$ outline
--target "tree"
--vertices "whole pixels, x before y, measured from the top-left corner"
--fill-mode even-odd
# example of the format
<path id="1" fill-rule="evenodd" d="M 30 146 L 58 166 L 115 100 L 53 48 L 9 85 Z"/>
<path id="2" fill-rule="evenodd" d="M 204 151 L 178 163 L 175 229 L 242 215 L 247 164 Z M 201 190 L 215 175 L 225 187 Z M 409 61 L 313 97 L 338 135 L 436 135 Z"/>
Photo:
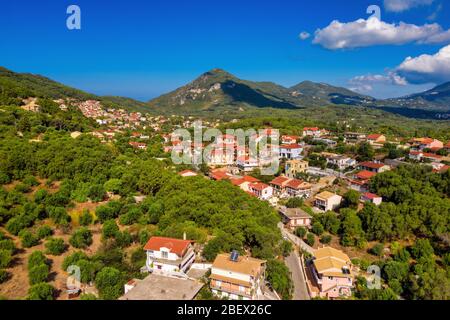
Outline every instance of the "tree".
<path id="1" fill-rule="evenodd" d="M 52 229 L 51 227 L 47 225 L 42 225 L 37 231 L 37 236 L 39 239 L 43 239 L 48 237 L 52 235 L 53 233 Z"/>
<path id="2" fill-rule="evenodd" d="M 47 260 L 45 256 L 42 252 L 43 251 L 33 251 L 29 257 L 28 260 L 28 270 L 29 270 L 36 266 L 37 266 L 48 263 L 47 262 Z"/>
<path id="3" fill-rule="evenodd" d="M 47 253 L 53 255 L 60 255 L 65 251 L 66 247 L 66 246 L 63 239 L 57 238 L 49 238 L 46 243 L 45 246 L 47 250 Z"/>
<path id="4" fill-rule="evenodd" d="M 242 245 L 242 241 L 241 241 L 232 235 L 223 232 L 219 232 L 217 236 L 209 241 L 205 246 L 203 251 L 203 255 L 207 261 L 213 261 L 219 252 L 231 252 L 232 250 L 236 250 L 241 251 Z"/>
<path id="5" fill-rule="evenodd" d="M 80 216 L 79 221 L 80 225 L 85 226 L 89 226 L 93 221 L 93 217 L 89 210 L 85 208 Z"/>
<path id="6" fill-rule="evenodd" d="M 372 160 L 375 154 L 373 147 L 368 142 L 364 142 L 360 144 L 357 151 L 359 161 L 368 161 Z"/>
<path id="7" fill-rule="evenodd" d="M 289 256 L 293 249 L 293 246 L 291 242 L 289 241 L 284 240 L 281 245 L 281 251 L 283 256 L 285 257 Z"/>
<path id="8" fill-rule="evenodd" d="M 108 180 L 104 185 L 105 190 L 112 193 L 117 194 L 120 192 L 121 188 L 121 180 L 116 178 L 111 178 L 113 179 Z"/>
<path id="9" fill-rule="evenodd" d="M 308 233 L 306 238 L 306 242 L 309 246 L 313 246 L 315 243 L 315 238 L 313 234 L 312 233 Z"/>
<path id="10" fill-rule="evenodd" d="M 321 236 L 323 234 L 324 230 L 324 228 L 322 224 L 318 221 L 314 221 L 312 225 L 312 227 L 311 231 L 318 236 Z"/>
<path id="11" fill-rule="evenodd" d="M 10 250 L 2 249 L 0 249 L 0 268 L 7 268 L 11 262 L 12 260 L 12 254 Z"/>
<path id="12" fill-rule="evenodd" d="M 332 211 L 328 211 L 318 216 L 318 218 L 321 223 L 326 231 L 331 233 L 332 234 L 337 235 L 340 229 L 341 222 L 340 221 L 336 213 Z"/>
<path id="13" fill-rule="evenodd" d="M 297 227 L 295 231 L 295 233 L 299 238 L 303 239 L 305 236 L 307 232 L 306 228 L 302 227 Z"/>
<path id="14" fill-rule="evenodd" d="M 384 245 L 380 243 L 378 243 L 371 248 L 370 252 L 376 256 L 382 257 L 381 256 L 383 255 L 384 251 Z"/>
<path id="15" fill-rule="evenodd" d="M 289 208 L 301 208 L 299 207 L 303 206 L 304 202 L 303 198 L 299 197 L 292 197 L 294 198 L 289 198 L 289 199 L 286 204 L 286 207 Z"/>
<path id="16" fill-rule="evenodd" d="M 323 244 L 329 244 L 331 242 L 332 238 L 330 235 L 324 235 L 318 240 Z"/>
<path id="17" fill-rule="evenodd" d="M 97 296 L 96 296 L 93 294 L 81 294 L 80 296 L 80 300 L 86 300 L 84 301 L 91 300 L 98 300 Z"/>
<path id="18" fill-rule="evenodd" d="M 44 283 L 38 283 L 40 284 L 36 284 L 31 287 L 30 288 L 28 292 L 28 300 L 53 300 L 54 298 L 54 294 L 55 290 L 54 289 L 50 284 Z"/>
<path id="19" fill-rule="evenodd" d="M 362 224 L 360 219 L 355 211 L 350 209 L 344 209 L 340 211 L 343 218 L 341 224 L 341 241 L 342 245 L 347 246 L 353 246 L 360 245 L 364 240 L 364 233 L 362 228 Z"/>
<path id="20" fill-rule="evenodd" d="M 35 246 L 39 244 L 39 238 L 37 237 L 29 231 L 27 230 L 22 230 L 19 234 L 19 236 L 21 239 L 22 246 L 25 248 L 29 248 Z"/>
<path id="21" fill-rule="evenodd" d="M 29 279 L 30 285 L 34 285 L 39 283 L 46 282 L 47 279 L 49 275 L 49 269 L 48 265 L 44 264 L 43 264 L 36 266 L 32 267 L 29 271 Z"/>
<path id="22" fill-rule="evenodd" d="M 267 262 L 266 276 L 267 274 L 267 280 L 271 285 L 274 290 L 285 300 L 289 300 L 292 298 L 293 286 L 292 281 L 289 270 L 283 262 L 276 260 L 272 259 Z"/>
<path id="23" fill-rule="evenodd" d="M 108 220 L 103 224 L 102 231 L 102 235 L 103 239 L 115 238 L 118 234 L 119 232 L 119 228 L 114 220 L 110 219 L 112 220 Z"/>
<path id="24" fill-rule="evenodd" d="M 120 271 L 114 268 L 110 267 L 104 267 L 101 271 L 97 273 L 95 280 L 95 284 L 99 292 L 101 298 L 105 300 L 115 300 L 123 294 L 123 288 L 124 280 Z"/>
<path id="25" fill-rule="evenodd" d="M 73 247 L 78 248 L 86 248 L 92 244 L 92 234 L 90 230 L 85 227 L 81 227 L 74 232 L 69 241 L 69 242 Z"/>
<path id="26" fill-rule="evenodd" d="M 419 239 L 415 242 L 414 246 L 411 249 L 412 256 L 416 259 L 422 258 L 423 257 L 428 258 L 433 256 L 434 252 L 434 250 L 429 240 L 427 239 Z"/>
<path id="27" fill-rule="evenodd" d="M 347 207 L 351 208 L 356 209 L 359 203 L 360 197 L 360 193 L 353 189 L 348 191 L 344 194 L 344 206 Z"/>

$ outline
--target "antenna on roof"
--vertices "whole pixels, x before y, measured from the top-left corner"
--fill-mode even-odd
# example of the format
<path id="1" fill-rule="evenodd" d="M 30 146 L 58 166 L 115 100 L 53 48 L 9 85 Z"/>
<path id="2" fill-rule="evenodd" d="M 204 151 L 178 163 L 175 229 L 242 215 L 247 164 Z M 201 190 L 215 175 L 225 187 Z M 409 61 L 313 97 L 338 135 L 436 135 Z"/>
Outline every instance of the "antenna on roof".
<path id="1" fill-rule="evenodd" d="M 230 259 L 231 261 L 236 262 L 238 261 L 239 253 L 238 251 L 234 250 L 231 252 Z"/>

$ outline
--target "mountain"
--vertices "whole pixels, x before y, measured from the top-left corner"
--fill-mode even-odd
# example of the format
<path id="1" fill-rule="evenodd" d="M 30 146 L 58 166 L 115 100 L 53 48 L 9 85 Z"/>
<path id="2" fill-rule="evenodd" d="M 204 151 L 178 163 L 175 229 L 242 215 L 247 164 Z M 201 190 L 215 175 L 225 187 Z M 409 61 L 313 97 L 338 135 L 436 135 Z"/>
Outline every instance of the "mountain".
<path id="1" fill-rule="evenodd" d="M 242 110 L 247 107 L 255 107 L 260 108 L 271 107 L 279 109 L 295 109 L 299 107 L 296 103 L 296 99 L 292 97 L 287 89 L 283 87 L 270 82 L 254 82 L 242 80 L 223 70 L 219 69 L 214 69 L 203 74 L 198 78 L 190 83 L 174 91 L 152 100 L 147 104 L 153 108 L 163 111 L 183 112 L 210 111 L 224 107 L 232 108 L 238 110 Z"/>
<path id="2" fill-rule="evenodd" d="M 424 109 L 432 111 L 444 111 L 450 112 L 450 82 L 447 82 L 422 93 L 414 94 L 403 97 L 392 99 L 385 100 L 385 102 L 407 108 L 414 109 Z"/>
<path id="3" fill-rule="evenodd" d="M 320 101 L 323 101 L 335 104 L 360 105 L 366 105 L 374 102 L 376 100 L 369 96 L 359 94 L 345 88 L 332 86 L 328 84 L 324 83 L 316 83 L 309 81 L 304 81 L 288 89 L 294 97 L 311 97 Z"/>
<path id="4" fill-rule="evenodd" d="M 386 111 L 410 117 L 429 119 L 429 118 L 438 119 L 450 119 L 450 82 L 448 82 L 437 86 L 425 92 L 413 94 L 407 96 L 377 101 L 376 105 L 379 108 Z"/>
<path id="5" fill-rule="evenodd" d="M 149 106 L 163 112 L 182 113 L 188 113 L 204 111 L 212 112 L 222 110 L 226 107 L 230 109 L 244 111 L 250 108 L 262 108 L 285 109 L 291 110 L 340 104 L 355 105 L 365 105 L 375 100 L 373 98 L 361 95 L 344 88 L 335 87 L 325 84 L 320 84 L 306 81 L 290 88 L 286 88 L 271 82 L 256 82 L 240 79 L 222 69 L 214 69 L 203 74 L 199 78 L 184 86 L 149 102 Z"/>
<path id="6" fill-rule="evenodd" d="M 133 111 L 140 111 L 147 112 L 149 108 L 145 103 L 133 99 L 122 97 L 103 96 L 98 96 L 62 84 L 42 76 L 28 73 L 17 73 L 0 66 L 0 96 L 6 96 L 9 98 L 23 98 L 34 97 L 55 99 L 68 98 L 73 98 L 79 100 L 86 100 L 93 99 L 102 101 L 105 106 L 110 107 L 119 107 Z"/>

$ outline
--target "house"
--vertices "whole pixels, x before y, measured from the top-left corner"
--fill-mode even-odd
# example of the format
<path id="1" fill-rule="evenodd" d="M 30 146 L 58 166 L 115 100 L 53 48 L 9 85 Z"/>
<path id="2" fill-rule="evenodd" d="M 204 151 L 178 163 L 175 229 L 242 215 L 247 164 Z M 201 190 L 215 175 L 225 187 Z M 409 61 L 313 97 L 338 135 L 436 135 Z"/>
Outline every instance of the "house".
<path id="1" fill-rule="evenodd" d="M 353 285 L 354 275 L 352 270 L 353 268 L 350 258 L 342 251 L 329 247 L 323 247 L 314 251 L 312 260 L 307 262 L 308 274 L 313 286 L 319 290 L 310 290 L 312 298 L 318 297 L 327 298 L 340 298 L 351 297 Z"/>
<path id="2" fill-rule="evenodd" d="M 286 176 L 289 178 L 296 178 L 298 173 L 300 173 L 304 172 L 308 169 L 309 165 L 310 164 L 306 161 L 302 160 L 295 159 L 297 160 L 290 160 L 286 161 L 285 170 Z"/>
<path id="3" fill-rule="evenodd" d="M 321 211 L 330 211 L 335 209 L 338 208 L 342 201 L 342 197 L 338 195 L 328 191 L 324 191 L 315 196 L 314 201 L 314 207 Z"/>
<path id="4" fill-rule="evenodd" d="M 279 210 L 280 216 L 281 214 L 283 224 L 288 228 L 293 230 L 299 227 L 303 227 L 310 228 L 312 221 L 312 217 L 308 213 L 301 209 L 297 208 L 291 208 L 281 207 Z"/>
<path id="5" fill-rule="evenodd" d="M 240 170 L 244 172 L 250 172 L 259 167 L 259 162 L 257 159 L 249 157 L 250 156 L 241 156 L 243 157 L 238 157 L 236 161 L 236 165 L 239 169 Z"/>
<path id="6" fill-rule="evenodd" d="M 212 180 L 220 181 L 223 180 L 228 180 L 233 177 L 232 175 L 224 170 L 221 169 L 218 169 L 210 171 L 209 176 Z"/>
<path id="7" fill-rule="evenodd" d="M 256 300 L 262 293 L 261 287 L 264 281 L 265 269 L 266 261 L 253 258 L 241 256 L 235 251 L 230 254 L 218 254 L 211 267 L 210 283 L 210 287 L 213 293 L 218 296 L 234 300 Z"/>
<path id="8" fill-rule="evenodd" d="M 208 165 L 217 166 L 225 165 L 229 165 L 234 163 L 234 150 L 229 150 L 225 148 L 221 149 L 222 148 L 214 148 L 207 154 L 206 159 Z"/>
<path id="9" fill-rule="evenodd" d="M 280 158 L 289 159 L 296 159 L 300 158 L 303 148 L 301 145 L 297 144 L 284 144 L 280 146 L 279 150 Z"/>
<path id="10" fill-rule="evenodd" d="M 196 256 L 193 247 L 192 241 L 188 240 L 182 240 L 173 238 L 159 237 L 151 237 L 143 248 L 147 254 L 146 266 L 148 271 L 165 274 L 185 274 L 194 262 Z"/>
<path id="11" fill-rule="evenodd" d="M 285 186 L 287 194 L 292 197 L 302 197 L 307 198 L 311 195 L 312 191 L 312 185 L 302 180 L 296 179 L 291 179 L 291 180 L 287 182 Z"/>
<path id="12" fill-rule="evenodd" d="M 129 146 L 130 145 L 134 148 L 136 149 L 145 150 L 147 149 L 147 145 L 145 143 L 137 142 L 129 142 Z"/>
<path id="13" fill-rule="evenodd" d="M 379 196 L 375 194 L 368 192 L 361 194 L 360 200 L 363 202 L 370 202 L 378 206 L 379 205 L 382 203 L 382 197 Z"/>
<path id="14" fill-rule="evenodd" d="M 436 139 L 430 138 L 414 138 L 409 142 L 412 148 L 416 148 L 420 150 L 437 148 L 442 149 L 444 146 L 442 141 Z"/>
<path id="15" fill-rule="evenodd" d="M 190 177 L 199 175 L 195 172 L 191 170 L 185 170 L 180 172 L 177 174 L 183 177 Z"/>
<path id="16" fill-rule="evenodd" d="M 426 160 L 427 161 L 440 163 L 445 157 L 432 153 L 428 153 L 420 151 L 417 151 L 411 150 L 409 154 L 409 158 L 413 160 L 420 161 Z"/>
<path id="17" fill-rule="evenodd" d="M 371 144 L 384 144 L 386 141 L 386 137 L 384 135 L 380 134 L 371 134 L 367 136 L 367 141 Z"/>
<path id="18" fill-rule="evenodd" d="M 358 167 L 360 170 L 371 171 L 369 172 L 381 173 L 390 170 L 390 167 L 387 165 L 380 163 L 375 162 L 371 162 L 367 161 L 368 162 L 363 162 L 358 165 Z"/>
<path id="19" fill-rule="evenodd" d="M 251 176 L 247 176 L 247 175 L 241 178 L 234 178 L 230 179 L 231 183 L 234 185 L 239 187 L 243 190 L 247 192 L 249 192 L 250 191 L 249 186 L 251 183 L 255 183 L 260 181 L 258 179 Z"/>
<path id="20" fill-rule="evenodd" d="M 344 133 L 345 142 L 355 142 L 362 141 L 366 139 L 366 134 L 362 133 L 354 132 L 348 132 Z"/>
<path id="21" fill-rule="evenodd" d="M 286 191 L 286 185 L 291 179 L 284 176 L 280 176 L 278 177 L 277 177 L 270 182 L 270 185 L 273 187 L 275 196 L 276 195 L 283 195 Z"/>
<path id="22" fill-rule="evenodd" d="M 299 136 L 285 135 L 284 134 L 281 138 L 281 143 L 284 144 L 295 144 L 299 142 L 300 138 Z"/>
<path id="23" fill-rule="evenodd" d="M 327 164 L 330 164 L 336 167 L 340 170 L 344 170 L 350 167 L 352 167 L 356 166 L 356 160 L 346 156 L 334 154 L 322 153 L 322 154 L 325 158 L 327 162 Z"/>
<path id="24" fill-rule="evenodd" d="M 369 180 L 377 174 L 374 172 L 363 170 L 354 175 L 353 177 L 354 178 L 349 180 L 350 188 L 357 191 L 362 192 L 367 192 L 369 189 Z"/>
<path id="25" fill-rule="evenodd" d="M 259 198 L 263 200 L 267 200 L 271 198 L 273 195 L 273 188 L 270 186 L 264 183 L 260 182 L 253 182 L 248 185 L 248 187 L 249 191 Z"/>
<path id="26" fill-rule="evenodd" d="M 132 279 L 124 285 L 124 295 L 118 299 L 121 300 L 140 300 L 138 301 L 147 300 L 193 300 L 204 285 L 202 282 L 196 279 L 191 279 L 176 277 L 170 277 L 154 273 L 149 275 L 143 279 Z"/>
<path id="27" fill-rule="evenodd" d="M 319 137 L 323 135 L 324 133 L 322 130 L 317 127 L 304 127 L 303 130 L 303 134 L 304 138 L 306 136 Z"/>

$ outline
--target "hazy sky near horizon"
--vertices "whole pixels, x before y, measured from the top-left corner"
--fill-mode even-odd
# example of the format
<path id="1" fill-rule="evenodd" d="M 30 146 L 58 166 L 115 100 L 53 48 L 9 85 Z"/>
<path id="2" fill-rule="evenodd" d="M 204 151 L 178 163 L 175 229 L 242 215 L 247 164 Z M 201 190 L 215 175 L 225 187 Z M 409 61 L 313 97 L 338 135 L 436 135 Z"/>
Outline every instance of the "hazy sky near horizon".
<path id="1" fill-rule="evenodd" d="M 94 0 L 16 0 L 0 3 L 0 65 L 15 71 L 41 74 L 61 82 L 96 94 L 127 96 L 142 100 L 147 100 L 185 84 L 211 68 L 221 68 L 243 79 L 259 81 L 272 81 L 285 86 L 292 86 L 304 80 L 323 82 L 346 87 L 377 97 L 394 97 L 425 90 L 450 79 L 450 2 L 443 0 L 279 0 L 275 1 L 233 0 L 224 1 L 138 0 L 116 1 Z M 74 4 L 81 8 L 81 30 L 68 30 L 66 26 L 67 7 Z M 366 13 L 368 5 L 378 5 L 381 10 L 381 21 Z"/>

